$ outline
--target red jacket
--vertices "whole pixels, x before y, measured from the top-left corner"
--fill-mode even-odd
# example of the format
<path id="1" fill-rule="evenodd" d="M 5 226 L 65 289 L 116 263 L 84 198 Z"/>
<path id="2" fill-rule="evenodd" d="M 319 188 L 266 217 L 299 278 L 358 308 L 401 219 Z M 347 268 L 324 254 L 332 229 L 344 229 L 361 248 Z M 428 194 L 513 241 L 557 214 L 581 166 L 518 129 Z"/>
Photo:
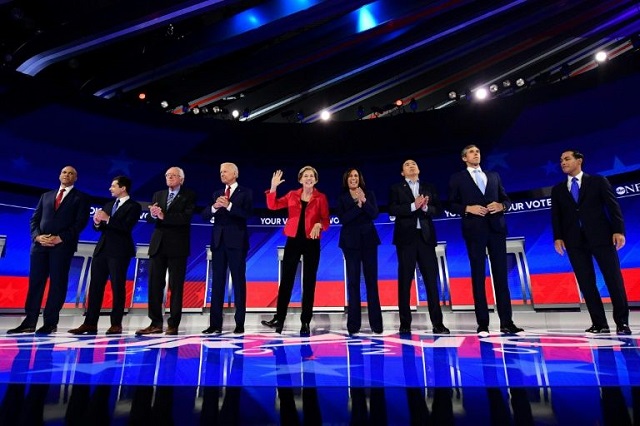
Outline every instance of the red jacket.
<path id="1" fill-rule="evenodd" d="M 295 237 L 297 230 L 301 212 L 301 197 L 303 189 L 301 188 L 297 190 L 291 190 L 285 195 L 279 198 L 276 197 L 276 192 L 265 191 L 266 195 L 267 207 L 271 210 L 276 210 L 284 208 L 288 208 L 288 219 L 284 228 L 284 234 L 289 237 Z M 325 195 L 314 188 L 313 192 L 305 211 L 305 229 L 306 237 L 309 238 L 311 230 L 316 223 L 321 223 L 323 232 L 327 230 L 329 226 L 329 207 L 327 199 Z"/>

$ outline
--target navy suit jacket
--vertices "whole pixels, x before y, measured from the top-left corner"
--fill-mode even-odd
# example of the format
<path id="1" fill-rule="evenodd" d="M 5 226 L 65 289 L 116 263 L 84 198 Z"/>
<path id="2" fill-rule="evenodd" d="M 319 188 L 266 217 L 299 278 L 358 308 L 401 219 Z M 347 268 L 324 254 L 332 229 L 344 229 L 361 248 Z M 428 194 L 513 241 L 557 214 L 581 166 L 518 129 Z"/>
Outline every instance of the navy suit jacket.
<path id="1" fill-rule="evenodd" d="M 153 256 L 162 250 L 163 254 L 170 257 L 186 257 L 190 255 L 190 238 L 191 220 L 196 204 L 196 196 L 194 192 L 182 186 L 168 209 L 167 204 L 168 189 L 162 190 L 154 193 L 151 204 L 157 203 L 162 209 L 164 213 L 164 220 L 154 218 L 149 214 L 147 217 L 147 222 L 155 224 L 155 228 L 151 238 L 149 249 L 149 255 Z"/>
<path id="2" fill-rule="evenodd" d="M 112 257 L 120 257 L 131 258 L 135 256 L 135 247 L 132 235 L 132 231 L 134 227 L 139 221 L 142 209 L 141 205 L 137 202 L 129 198 L 125 203 L 121 204 L 115 214 L 111 215 L 108 223 L 103 221 L 96 226 L 94 222 L 94 229 L 102 233 L 94 251 L 94 256 L 102 255 Z M 103 210 L 109 214 L 111 211 L 115 202 L 115 199 L 104 205 Z"/>
<path id="3" fill-rule="evenodd" d="M 252 190 L 246 187 L 238 185 L 231 195 L 230 200 L 232 206 L 230 211 L 225 208 L 216 209 L 215 215 L 211 210 L 214 203 L 217 198 L 224 195 L 224 190 L 218 190 L 213 193 L 213 202 L 202 211 L 202 216 L 205 221 L 210 222 L 213 217 L 214 219 L 213 227 L 211 237 L 211 249 L 217 248 L 222 244 L 229 248 L 249 250 L 249 238 L 247 228 L 247 220 L 253 211 Z"/>
<path id="4" fill-rule="evenodd" d="M 604 245 L 612 245 L 612 234 L 617 233 L 625 234 L 625 228 L 621 209 L 609 182 L 605 177 L 585 174 L 583 175 L 577 204 L 574 200 L 568 189 L 566 180 L 554 186 L 551 195 L 552 205 L 551 209 L 554 240 L 563 240 L 566 247 L 575 247 L 583 245 L 582 234 L 586 239 L 587 243 L 591 246 Z"/>
<path id="5" fill-rule="evenodd" d="M 373 221 L 379 214 L 376 197 L 372 191 L 365 191 L 365 196 L 366 200 L 361 209 L 354 201 L 349 191 L 345 190 L 339 198 L 336 212 L 341 224 L 341 228 L 339 240 L 339 247 L 343 249 L 362 249 L 366 247 L 372 247 L 380 244 L 380 240 Z"/>
<path id="6" fill-rule="evenodd" d="M 465 169 L 452 175 L 449 184 L 449 211 L 461 215 L 462 231 L 464 238 L 472 238 L 490 233 L 508 234 L 504 212 L 481 216 L 465 213 L 465 207 L 472 205 L 479 205 L 486 206 L 492 202 L 504 203 L 505 211 L 509 209 L 511 203 L 497 172 L 483 170 L 487 178 L 487 183 L 484 195 L 480 190 L 468 171 Z"/>
<path id="7" fill-rule="evenodd" d="M 419 193 L 429 197 L 427 212 L 420 209 L 411 212 L 411 204 L 416 200 L 409 185 L 404 179 L 402 182 L 392 185 L 390 189 L 389 202 L 389 215 L 395 217 L 393 240 L 393 245 L 411 244 L 415 242 L 417 225 L 417 221 L 420 220 L 421 231 L 426 243 L 435 247 L 437 244 L 437 239 L 435 229 L 432 218 L 436 217 L 442 213 L 442 206 L 435 186 L 421 181 L 419 181 Z"/>
<path id="8" fill-rule="evenodd" d="M 59 190 L 48 191 L 42 195 L 30 220 L 30 231 L 32 243 L 31 251 L 45 251 L 51 249 L 42 246 L 34 240 L 38 235 L 45 234 L 58 235 L 63 242 L 55 247 L 64 250 L 72 254 L 77 250 L 77 245 L 81 231 L 86 227 L 90 216 L 90 200 L 88 196 L 74 187 L 64 198 L 57 211 L 54 208 L 55 200 Z"/>

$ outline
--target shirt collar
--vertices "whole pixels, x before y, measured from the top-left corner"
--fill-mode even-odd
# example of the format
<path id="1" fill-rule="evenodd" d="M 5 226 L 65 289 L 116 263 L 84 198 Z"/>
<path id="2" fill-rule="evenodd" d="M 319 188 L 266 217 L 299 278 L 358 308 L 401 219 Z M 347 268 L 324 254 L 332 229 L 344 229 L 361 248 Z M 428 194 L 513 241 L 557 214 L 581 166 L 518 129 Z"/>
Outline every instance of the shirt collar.
<path id="1" fill-rule="evenodd" d="M 574 177 L 577 178 L 578 183 L 581 183 L 584 172 L 582 171 L 575 176 Z M 567 174 L 567 179 L 570 184 L 573 178 L 572 176 L 568 175 Z"/>

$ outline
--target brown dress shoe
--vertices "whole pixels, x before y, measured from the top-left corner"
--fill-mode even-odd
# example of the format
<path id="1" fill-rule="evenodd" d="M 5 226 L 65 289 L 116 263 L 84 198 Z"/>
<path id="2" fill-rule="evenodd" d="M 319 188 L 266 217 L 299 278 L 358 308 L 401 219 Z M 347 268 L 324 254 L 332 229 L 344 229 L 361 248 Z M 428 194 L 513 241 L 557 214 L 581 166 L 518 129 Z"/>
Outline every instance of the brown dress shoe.
<path id="1" fill-rule="evenodd" d="M 93 334 L 97 334 L 97 326 L 87 325 L 88 324 L 83 324 L 78 327 L 70 330 L 68 332 L 72 334 L 78 335 L 89 334 L 89 335 Z"/>
<path id="2" fill-rule="evenodd" d="M 149 327 L 137 330 L 134 334 L 138 335 L 159 334 L 163 332 L 163 330 L 162 326 L 158 326 L 150 325 Z"/>
<path id="3" fill-rule="evenodd" d="M 178 327 L 173 327 L 169 326 L 166 331 L 165 334 L 166 335 L 178 335 Z"/>
<path id="4" fill-rule="evenodd" d="M 122 330 L 122 326 L 118 325 L 112 325 L 106 332 L 105 334 L 108 335 L 118 334 L 122 334 L 123 328 Z"/>

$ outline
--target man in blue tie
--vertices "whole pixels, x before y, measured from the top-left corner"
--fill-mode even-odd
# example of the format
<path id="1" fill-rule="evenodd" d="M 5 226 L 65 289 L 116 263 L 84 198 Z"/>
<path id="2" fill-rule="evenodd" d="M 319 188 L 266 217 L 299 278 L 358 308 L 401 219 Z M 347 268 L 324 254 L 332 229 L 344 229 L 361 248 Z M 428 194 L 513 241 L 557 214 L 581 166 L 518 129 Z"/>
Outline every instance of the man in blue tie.
<path id="1" fill-rule="evenodd" d="M 196 194 L 184 186 L 185 173 L 180 167 L 170 167 L 165 174 L 167 189 L 154 193 L 147 220 L 155 226 L 149 246 L 150 266 L 149 272 L 148 303 L 148 312 L 151 322 L 150 326 L 136 331 L 136 335 L 158 334 L 163 332 L 164 312 L 163 300 L 167 272 L 170 294 L 170 315 L 167 321 L 166 335 L 177 335 L 182 313 L 183 290 L 187 267 L 187 260 L 190 253 L 190 240 L 191 220 L 196 204 Z"/>
<path id="2" fill-rule="evenodd" d="M 480 149 L 474 145 L 468 145 L 462 150 L 461 157 L 467 168 L 452 175 L 449 184 L 449 194 L 450 212 L 461 215 L 462 232 L 469 257 L 475 312 L 478 325 L 477 332 L 482 338 L 489 334 L 489 313 L 485 289 L 486 263 L 485 257 L 488 251 L 491 266 L 492 278 L 500 324 L 500 332 L 508 334 L 515 334 L 524 330 L 513 324 L 510 291 L 508 285 L 508 277 L 506 247 L 507 228 L 505 214 L 511 204 L 497 172 L 483 171 L 480 167 Z"/>
<path id="3" fill-rule="evenodd" d="M 113 180 L 109 189 L 111 194 L 115 199 L 105 204 L 103 208 L 95 213 L 93 219 L 93 228 L 102 234 L 95 248 L 91 265 L 91 273 L 87 312 L 83 324 L 76 328 L 69 330 L 69 334 L 97 334 L 97 326 L 103 301 L 107 280 L 110 279 L 113 298 L 110 320 L 111 325 L 105 334 L 122 334 L 122 322 L 125 304 L 127 271 L 131 260 L 135 255 L 135 247 L 132 235 L 132 230 L 139 220 L 142 208 L 139 203 L 131 199 L 130 194 L 132 183 L 131 178 L 124 176 L 117 176 Z"/>
<path id="4" fill-rule="evenodd" d="M 625 228 L 621 209 L 609 182 L 605 177 L 587 174 L 582 171 L 583 154 L 575 150 L 567 150 L 561 154 L 560 165 L 567 178 L 553 187 L 551 195 L 551 207 L 555 251 L 563 256 L 566 250 L 592 321 L 592 326 L 584 331 L 597 334 L 610 332 L 602 301 L 597 286 L 593 259 L 594 257 L 602 273 L 613 307 L 613 318 L 616 324 L 616 333 L 622 335 L 632 334 L 628 325 L 629 309 L 617 250 L 621 249 L 625 244 Z"/>

